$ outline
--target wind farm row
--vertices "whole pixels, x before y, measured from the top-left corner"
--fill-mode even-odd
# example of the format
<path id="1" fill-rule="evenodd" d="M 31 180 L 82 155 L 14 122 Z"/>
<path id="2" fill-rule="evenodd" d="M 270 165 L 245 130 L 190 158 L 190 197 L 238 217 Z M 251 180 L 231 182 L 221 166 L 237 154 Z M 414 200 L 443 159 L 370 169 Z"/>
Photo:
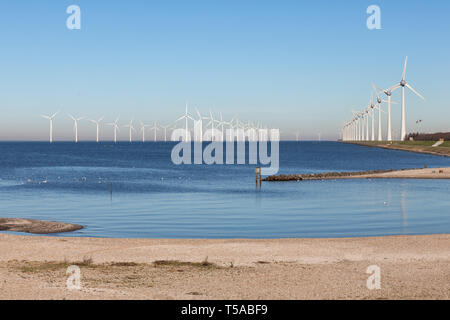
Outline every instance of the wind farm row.
<path id="1" fill-rule="evenodd" d="M 406 80 L 406 72 L 408 57 L 405 58 L 402 76 L 400 82 L 386 89 L 382 89 L 374 84 L 372 82 L 373 91 L 368 105 L 363 110 L 357 111 L 352 110 L 353 118 L 347 122 L 342 129 L 342 141 L 383 141 L 384 136 L 388 142 L 393 140 L 391 118 L 391 105 L 397 103 L 391 100 L 391 96 L 396 90 L 401 88 L 401 127 L 399 140 L 404 141 L 407 135 L 406 128 L 406 118 L 405 97 L 406 89 L 408 89 L 423 100 L 425 100 L 423 96 L 416 91 Z M 383 134 L 382 121 L 382 113 L 386 113 L 381 107 L 385 102 L 387 105 L 387 130 L 385 134 Z M 378 128 L 375 127 L 375 110 L 377 110 Z M 384 94 L 387 98 L 386 101 L 379 96 Z M 376 101 L 373 101 L 373 93 L 375 93 Z M 375 139 L 375 130 L 377 130 L 377 139 Z M 371 121 L 371 125 L 369 125 L 369 118 Z"/>
<path id="2" fill-rule="evenodd" d="M 260 122 L 248 121 L 243 121 L 235 117 L 229 121 L 225 121 L 221 112 L 215 117 L 210 109 L 208 116 L 203 116 L 196 108 L 196 117 L 192 116 L 188 111 L 188 106 L 186 103 L 185 113 L 173 122 L 164 125 L 155 120 L 152 124 L 147 124 L 141 121 L 137 121 L 131 120 L 124 125 L 119 125 L 120 115 L 113 122 L 103 123 L 104 116 L 97 119 L 92 119 L 81 117 L 76 117 L 71 114 L 67 114 L 69 118 L 73 120 L 74 140 L 75 144 L 79 142 L 79 121 L 90 121 L 96 128 L 95 142 L 100 142 L 100 131 L 105 126 L 112 127 L 112 142 L 118 143 L 118 136 L 121 127 L 127 129 L 127 138 L 131 144 L 139 133 L 138 139 L 143 142 L 147 141 L 146 133 L 150 130 L 153 142 L 160 141 L 179 141 L 172 138 L 170 134 L 172 130 L 182 129 L 184 134 L 183 141 L 233 141 L 235 137 L 226 133 L 231 129 L 242 132 L 242 139 L 248 138 L 249 141 L 264 140 L 268 138 L 267 132 L 271 130 Z M 59 111 L 51 115 L 40 115 L 49 121 L 49 142 L 54 143 L 54 123 L 55 119 L 60 112 Z M 180 122 L 184 122 L 184 127 L 177 126 Z M 205 128 L 209 134 L 204 136 L 203 131 Z M 236 141 L 240 140 L 239 134 Z M 162 133 L 158 136 L 158 130 Z"/>

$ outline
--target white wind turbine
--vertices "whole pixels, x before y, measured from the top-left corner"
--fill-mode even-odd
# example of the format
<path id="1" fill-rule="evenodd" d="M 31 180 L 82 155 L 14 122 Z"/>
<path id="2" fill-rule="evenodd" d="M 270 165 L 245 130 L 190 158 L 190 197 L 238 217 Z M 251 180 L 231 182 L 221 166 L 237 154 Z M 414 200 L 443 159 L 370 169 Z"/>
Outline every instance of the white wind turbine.
<path id="1" fill-rule="evenodd" d="M 129 124 L 124 126 L 124 127 L 129 128 L 129 142 L 132 143 L 132 131 L 136 131 L 133 125 L 133 119 L 132 121 L 131 119 Z"/>
<path id="2" fill-rule="evenodd" d="M 89 119 L 89 121 L 95 124 L 96 124 L 96 141 L 98 144 L 99 140 L 99 125 L 101 121 L 102 121 L 104 117 L 103 116 L 97 120 Z"/>
<path id="3" fill-rule="evenodd" d="M 393 92 L 399 88 L 401 87 L 402 89 L 401 113 L 401 140 L 404 141 L 406 136 L 406 129 L 405 108 L 405 86 L 422 99 L 425 100 L 425 98 L 421 95 L 407 83 L 405 79 L 406 75 L 406 70 L 408 57 L 406 57 L 403 70 L 401 82 L 387 90 L 389 90 Z"/>
<path id="4" fill-rule="evenodd" d="M 218 121 L 214 119 L 212 113 L 211 109 L 209 112 L 210 113 L 210 117 L 208 118 L 210 121 L 207 125 L 207 126 L 210 125 L 211 127 L 211 141 L 214 141 L 214 122 L 216 122 Z"/>
<path id="5" fill-rule="evenodd" d="M 49 132 L 49 142 L 52 143 L 53 143 L 53 120 L 55 117 L 59 112 L 59 111 L 50 116 L 42 115 L 40 116 L 42 117 L 49 120 L 50 131 Z"/>
<path id="6" fill-rule="evenodd" d="M 360 141 L 361 139 L 361 116 L 360 112 L 357 112 L 352 110 L 353 116 L 354 116 L 354 120 L 356 125 L 356 133 L 355 140 Z"/>
<path id="7" fill-rule="evenodd" d="M 50 116 L 42 115 L 41 115 L 42 117 L 49 120 L 50 129 L 49 134 L 49 142 L 52 143 L 53 141 L 53 120 L 55 117 L 59 112 L 59 111 Z"/>
<path id="8" fill-rule="evenodd" d="M 114 143 L 117 143 L 117 131 L 120 131 L 118 124 L 118 122 L 120 118 L 120 117 L 119 115 L 113 123 L 107 123 L 107 125 L 113 126 L 114 130 Z"/>
<path id="9" fill-rule="evenodd" d="M 196 127 L 198 130 L 198 136 L 194 137 L 196 141 L 201 142 L 203 142 L 203 121 L 204 119 L 208 119 L 207 117 L 203 117 L 197 108 L 196 107 L 196 111 L 198 118 L 197 120 L 194 120 L 194 123 L 196 123 Z"/>
<path id="10" fill-rule="evenodd" d="M 231 129 L 234 129 L 234 124 L 233 126 L 234 119 L 231 120 L 227 122 L 228 121 L 222 121 L 223 126 L 224 125 L 227 125 L 230 130 L 228 131 L 229 133 L 227 136 L 225 133 L 225 141 L 232 141 L 231 133 Z"/>
<path id="11" fill-rule="evenodd" d="M 176 130 L 177 128 L 176 123 L 174 123 L 173 126 L 171 126 L 167 129 L 172 130 Z M 174 137 L 171 137 L 171 141 L 178 141 L 172 138 Z"/>
<path id="12" fill-rule="evenodd" d="M 141 124 L 140 131 L 142 131 L 142 141 L 144 144 L 145 140 L 145 128 L 149 126 L 150 125 L 144 124 L 141 120 L 140 122 L 140 126 Z"/>
<path id="13" fill-rule="evenodd" d="M 190 114 L 188 114 L 188 105 L 186 102 L 185 110 L 185 114 L 175 121 L 176 122 L 177 122 L 184 119 L 185 121 L 185 139 L 186 141 L 190 141 L 189 136 L 189 132 L 188 121 L 189 119 L 193 121 L 195 121 L 194 120 Z"/>
<path id="14" fill-rule="evenodd" d="M 167 130 L 170 126 L 170 124 L 168 125 L 164 125 L 166 126 L 160 125 L 160 128 L 164 129 L 164 142 L 167 142 Z"/>
<path id="15" fill-rule="evenodd" d="M 372 126 L 371 135 L 371 141 L 374 141 L 375 139 L 375 116 L 374 111 L 375 106 L 373 103 L 373 95 L 371 92 L 370 104 L 369 102 L 368 109 L 368 113 L 370 117 L 371 115 L 371 128 Z"/>
<path id="16" fill-rule="evenodd" d="M 381 112 L 385 112 L 381 109 L 381 104 L 384 103 L 388 103 L 388 141 L 392 140 L 391 126 L 390 107 L 391 104 L 396 104 L 396 102 L 391 101 L 391 96 L 392 92 L 383 90 L 372 84 L 373 87 L 376 95 L 376 106 L 378 109 L 378 141 L 382 141 L 382 121 Z M 388 96 L 388 100 L 387 101 L 380 98 L 378 94 L 377 89 L 382 92 L 383 92 Z"/>
<path id="17" fill-rule="evenodd" d="M 224 125 L 227 124 L 223 121 L 223 117 L 222 112 L 219 113 L 220 116 L 220 120 L 217 120 L 218 125 L 221 127 L 221 141 L 224 141 Z"/>
<path id="18" fill-rule="evenodd" d="M 84 118 L 76 118 L 70 114 L 68 114 L 70 118 L 74 121 L 75 138 L 75 143 L 78 143 L 78 121 L 82 120 Z"/>
<path id="19" fill-rule="evenodd" d="M 157 134 L 158 126 L 157 122 L 155 120 L 154 125 L 154 126 L 150 128 L 150 130 L 154 130 L 154 142 L 156 142 Z"/>

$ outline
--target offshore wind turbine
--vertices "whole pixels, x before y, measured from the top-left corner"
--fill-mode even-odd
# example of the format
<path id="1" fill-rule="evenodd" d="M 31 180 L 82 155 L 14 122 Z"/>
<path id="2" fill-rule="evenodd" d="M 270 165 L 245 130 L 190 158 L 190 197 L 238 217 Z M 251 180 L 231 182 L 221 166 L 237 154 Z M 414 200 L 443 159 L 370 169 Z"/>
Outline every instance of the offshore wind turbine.
<path id="1" fill-rule="evenodd" d="M 141 120 L 140 122 L 141 127 L 140 131 L 142 131 L 142 141 L 144 144 L 145 140 L 145 128 L 149 126 L 149 125 L 144 124 Z"/>
<path id="2" fill-rule="evenodd" d="M 129 128 L 129 142 L 132 143 L 132 131 L 136 131 L 133 125 L 133 119 L 132 121 L 131 119 L 129 124 L 124 126 L 124 127 Z"/>
<path id="3" fill-rule="evenodd" d="M 234 119 L 233 119 L 228 122 L 226 121 L 222 121 L 223 124 L 228 126 L 229 131 L 229 135 L 227 136 L 225 131 L 225 141 L 232 141 L 232 137 L 230 136 L 231 134 L 231 129 L 234 129 L 233 123 L 234 121 Z"/>
<path id="4" fill-rule="evenodd" d="M 224 126 L 225 122 L 223 121 L 223 117 L 222 112 L 219 113 L 220 117 L 220 120 L 217 120 L 218 126 L 222 127 L 221 128 L 221 141 L 224 141 Z"/>
<path id="5" fill-rule="evenodd" d="M 49 142 L 52 143 L 53 143 L 53 120 L 55 117 L 59 112 L 59 111 L 50 116 L 42 115 L 40 116 L 42 117 L 49 120 L 49 124 L 50 128 L 49 133 Z"/>
<path id="6" fill-rule="evenodd" d="M 82 120 L 84 118 L 76 118 L 70 114 L 68 114 L 70 118 L 74 121 L 75 138 L 75 143 L 78 143 L 78 121 Z"/>
<path id="7" fill-rule="evenodd" d="M 107 125 L 113 126 L 114 130 L 114 143 L 117 143 L 117 131 L 120 131 L 118 124 L 118 122 L 120 118 L 120 117 L 119 115 L 113 123 L 108 123 Z"/>
<path id="8" fill-rule="evenodd" d="M 97 120 L 89 119 L 89 121 L 95 124 L 96 124 L 96 141 L 98 144 L 99 140 L 99 125 L 101 121 L 102 121 L 104 117 L 103 116 Z"/>
<path id="9" fill-rule="evenodd" d="M 166 126 L 160 125 L 160 128 L 164 129 L 164 142 L 167 142 L 167 130 L 170 126 L 170 124 L 168 125 L 164 125 Z"/>
<path id="10" fill-rule="evenodd" d="M 195 136 L 194 139 L 199 142 L 203 142 L 203 119 L 208 119 L 207 117 L 203 117 L 197 108 L 196 107 L 196 111 L 198 118 L 198 120 L 194 120 L 195 125 L 196 125 L 199 132 L 199 136 Z M 194 133 L 195 135 L 195 132 Z"/>
<path id="11" fill-rule="evenodd" d="M 188 105 L 186 101 L 185 110 L 185 114 L 175 121 L 176 122 L 177 122 L 184 119 L 185 121 L 185 141 L 190 141 L 189 136 L 189 132 L 188 121 L 189 119 L 193 121 L 195 121 L 194 120 L 190 114 L 188 112 Z"/>
<path id="12" fill-rule="evenodd" d="M 155 120 L 154 125 L 154 126 L 149 129 L 154 130 L 154 142 L 156 142 L 157 132 L 158 129 L 159 131 L 157 123 Z"/>
<path id="13" fill-rule="evenodd" d="M 207 126 L 210 125 L 211 127 L 211 141 L 214 141 L 214 122 L 216 122 L 218 121 L 214 119 L 212 113 L 211 109 L 209 112 L 210 114 L 209 120 L 211 121 L 207 124 Z"/>
<path id="14" fill-rule="evenodd" d="M 401 82 L 387 90 L 389 90 L 393 92 L 399 88 L 402 88 L 401 114 L 401 140 L 404 141 L 406 137 L 406 128 L 405 109 L 405 88 L 407 88 L 417 95 L 419 97 L 424 100 L 426 99 L 421 95 L 407 83 L 405 79 L 406 75 L 406 70 L 408 57 L 406 57 L 403 70 Z"/>

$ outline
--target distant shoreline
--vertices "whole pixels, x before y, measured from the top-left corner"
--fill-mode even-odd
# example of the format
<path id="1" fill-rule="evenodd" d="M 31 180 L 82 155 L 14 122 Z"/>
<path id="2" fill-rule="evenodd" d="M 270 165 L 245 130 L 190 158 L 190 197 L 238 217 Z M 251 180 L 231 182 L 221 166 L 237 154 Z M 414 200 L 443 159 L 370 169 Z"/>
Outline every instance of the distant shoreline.
<path id="1" fill-rule="evenodd" d="M 386 149 L 404 151 L 425 154 L 437 155 L 438 156 L 450 157 L 450 147 L 433 147 L 429 145 L 413 144 L 401 144 L 393 142 L 392 144 L 385 142 L 351 142 L 345 141 L 341 143 L 352 144 L 367 147 L 374 147 Z"/>
<path id="2" fill-rule="evenodd" d="M 372 171 L 350 172 L 330 172 L 314 174 L 297 174 L 283 175 L 269 176 L 262 181 L 271 182 L 298 181 L 321 180 L 355 179 L 450 179 L 450 167 L 445 168 L 427 168 L 419 169 L 397 170 L 378 170 Z"/>

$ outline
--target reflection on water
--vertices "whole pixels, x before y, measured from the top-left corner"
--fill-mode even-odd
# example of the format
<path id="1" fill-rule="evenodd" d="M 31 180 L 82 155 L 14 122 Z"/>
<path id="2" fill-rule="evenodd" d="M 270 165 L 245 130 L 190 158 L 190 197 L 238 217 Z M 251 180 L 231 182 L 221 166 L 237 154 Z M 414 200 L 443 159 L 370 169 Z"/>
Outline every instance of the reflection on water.
<path id="1" fill-rule="evenodd" d="M 406 194 L 406 190 L 404 185 L 402 183 L 401 188 L 402 186 L 400 202 L 401 206 L 401 214 L 403 230 L 404 234 L 406 232 L 407 222 L 407 215 Z"/>

